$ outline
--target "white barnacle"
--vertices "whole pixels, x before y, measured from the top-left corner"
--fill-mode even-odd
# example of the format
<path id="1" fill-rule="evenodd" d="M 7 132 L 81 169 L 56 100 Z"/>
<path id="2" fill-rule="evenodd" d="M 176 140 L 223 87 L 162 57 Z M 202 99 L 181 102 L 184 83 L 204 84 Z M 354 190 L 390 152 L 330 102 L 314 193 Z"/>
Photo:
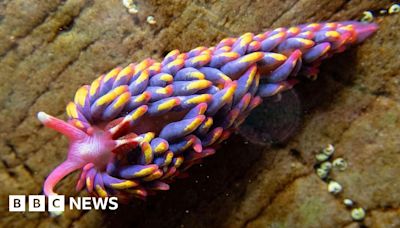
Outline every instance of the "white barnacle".
<path id="1" fill-rule="evenodd" d="M 154 17 L 155 16 L 148 16 L 147 19 L 147 23 L 151 24 L 152 25 L 156 24 L 157 23 Z"/>
<path id="2" fill-rule="evenodd" d="M 335 149 L 333 145 L 332 144 L 328 144 L 323 150 L 322 148 L 322 153 L 328 155 L 326 156 L 330 156 L 334 153 Z"/>
<path id="3" fill-rule="evenodd" d="M 321 163 L 320 168 L 325 170 L 330 171 L 332 167 L 332 163 L 328 161 L 324 161 L 326 162 Z"/>
<path id="4" fill-rule="evenodd" d="M 329 156 L 323 153 L 319 153 L 315 155 L 315 157 L 318 162 L 323 162 L 329 159 Z"/>
<path id="5" fill-rule="evenodd" d="M 328 191 L 333 194 L 335 195 L 341 192 L 343 188 L 342 187 L 338 182 L 334 181 L 330 181 L 328 185 Z"/>
<path id="6" fill-rule="evenodd" d="M 364 219 L 366 214 L 364 209 L 360 207 L 358 208 L 356 208 L 352 209 L 351 214 L 352 219 L 358 221 L 360 221 Z"/>
<path id="7" fill-rule="evenodd" d="M 400 11 L 400 4 L 394 4 L 389 8 L 388 13 L 391 14 L 399 13 Z"/>
<path id="8" fill-rule="evenodd" d="M 127 8 L 129 9 L 130 8 L 134 5 L 134 0 L 122 0 L 123 5 Z"/>
<path id="9" fill-rule="evenodd" d="M 381 9 L 379 12 L 380 15 L 384 15 L 388 13 L 389 12 L 385 9 Z"/>
<path id="10" fill-rule="evenodd" d="M 346 160 L 345 160 L 342 158 L 338 158 L 333 161 L 333 166 L 334 168 L 339 170 L 342 171 L 346 169 L 348 165 L 347 164 Z"/>
<path id="11" fill-rule="evenodd" d="M 369 23 L 373 21 L 374 17 L 372 13 L 373 12 L 368 11 L 364 11 L 362 15 L 363 15 L 360 20 L 362 22 Z"/>
<path id="12" fill-rule="evenodd" d="M 135 4 L 129 8 L 128 11 L 130 14 L 135 14 L 139 12 L 139 9 L 138 8 Z"/>
<path id="13" fill-rule="evenodd" d="M 322 179 L 324 179 L 328 176 L 329 172 L 328 170 L 320 168 L 317 168 L 316 171 L 317 175 Z"/>
<path id="14" fill-rule="evenodd" d="M 348 207 L 352 207 L 354 204 L 354 202 L 350 199 L 347 198 L 343 200 L 344 205 L 346 205 Z"/>

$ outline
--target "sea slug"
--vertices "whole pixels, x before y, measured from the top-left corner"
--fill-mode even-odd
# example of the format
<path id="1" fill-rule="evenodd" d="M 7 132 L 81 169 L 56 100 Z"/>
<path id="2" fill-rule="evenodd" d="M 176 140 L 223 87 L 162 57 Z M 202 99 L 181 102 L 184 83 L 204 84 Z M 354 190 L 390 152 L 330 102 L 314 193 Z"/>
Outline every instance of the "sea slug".
<path id="1" fill-rule="evenodd" d="M 176 177 L 184 174 L 187 169 L 205 157 L 214 154 L 218 145 L 229 137 L 232 132 L 238 127 L 255 107 L 261 103 L 263 98 L 275 95 L 292 87 L 300 76 L 316 77 L 321 60 L 363 41 L 377 30 L 377 25 L 350 21 L 328 23 L 311 23 L 288 28 L 277 28 L 257 35 L 246 33 L 237 38 L 226 38 L 213 47 L 198 47 L 186 53 L 173 50 L 160 62 L 150 59 L 123 67 L 117 67 L 93 81 L 90 85 L 85 85 L 78 89 L 72 102 L 67 105 L 66 109 L 69 120 L 65 122 L 42 112 L 38 112 L 38 119 L 45 125 L 63 134 L 69 139 L 70 145 L 67 159 L 48 176 L 44 184 L 44 192 L 47 196 L 56 194 L 53 189 L 60 180 L 75 170 L 82 169 L 76 188 L 79 191 L 85 187 L 90 194 L 100 197 L 117 196 L 124 200 L 132 197 L 145 198 L 150 192 L 169 189 L 169 183 Z"/>

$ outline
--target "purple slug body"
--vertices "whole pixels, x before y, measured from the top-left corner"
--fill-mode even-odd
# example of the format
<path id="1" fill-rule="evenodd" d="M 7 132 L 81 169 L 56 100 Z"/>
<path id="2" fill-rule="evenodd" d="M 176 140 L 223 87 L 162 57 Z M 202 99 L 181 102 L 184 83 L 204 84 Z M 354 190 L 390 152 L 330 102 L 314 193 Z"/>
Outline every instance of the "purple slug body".
<path id="1" fill-rule="evenodd" d="M 67 113 L 69 120 L 65 122 L 42 112 L 37 113 L 39 120 L 46 126 L 52 128 L 68 137 L 70 145 L 67 159 L 48 176 L 44 184 L 44 192 L 47 196 L 56 194 L 53 190 L 56 184 L 67 175 L 76 170 L 81 169 L 81 174 L 76 187 L 79 191 L 85 187 L 90 194 L 101 197 L 117 196 L 121 199 L 128 199 L 132 196 L 142 198 L 157 190 L 167 190 L 174 178 L 185 173 L 188 168 L 205 157 L 213 154 L 220 143 L 228 138 L 256 106 L 260 104 L 263 98 L 275 95 L 291 88 L 297 82 L 296 75 L 302 75 L 315 78 L 321 61 L 326 58 L 364 40 L 377 30 L 377 25 L 352 21 L 328 23 L 315 23 L 286 28 L 280 28 L 256 35 L 247 33 L 237 38 L 225 38 L 214 47 L 198 47 L 184 54 L 174 49 L 160 63 L 150 59 L 124 67 L 117 67 L 98 78 L 89 85 L 82 86 L 76 93 L 74 100 L 67 105 Z"/>

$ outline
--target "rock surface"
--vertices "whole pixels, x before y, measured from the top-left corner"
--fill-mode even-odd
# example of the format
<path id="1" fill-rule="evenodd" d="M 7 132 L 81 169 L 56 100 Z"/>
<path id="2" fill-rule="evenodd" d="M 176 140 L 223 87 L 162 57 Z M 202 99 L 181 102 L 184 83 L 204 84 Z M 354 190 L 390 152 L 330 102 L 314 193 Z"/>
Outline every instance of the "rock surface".
<path id="1" fill-rule="evenodd" d="M 327 61 L 323 66 L 318 81 L 301 84 L 296 88 L 305 111 L 300 128 L 287 142 L 279 146 L 266 147 L 248 143 L 239 135 L 234 136 L 212 157 L 206 160 L 203 165 L 192 168 L 191 177 L 173 184 L 171 190 L 151 197 L 145 202 L 122 206 L 115 212 L 85 211 L 68 211 L 58 218 L 50 218 L 46 213 L 9 213 L 7 201 L 10 194 L 39 194 L 45 177 L 65 156 L 68 141 L 55 132 L 44 128 L 36 118 L 36 112 L 43 110 L 64 119 L 64 107 L 80 85 L 90 82 L 100 74 L 118 65 L 123 65 L 149 57 L 160 59 L 162 55 L 175 48 L 185 51 L 200 45 L 212 45 L 226 36 L 236 36 L 248 31 L 257 33 L 271 27 L 285 26 L 314 21 L 355 19 L 366 9 L 388 8 L 390 1 L 337 0 L 269 1 L 236 0 L 184 1 L 138 0 L 139 13 L 133 15 L 128 13 L 120 0 L 104 1 L 62 0 L 17 0 L 0 2 L 0 182 L 3 186 L 0 190 L 0 227 L 176 227 L 356 227 L 363 225 L 370 227 L 400 227 L 400 105 L 399 44 L 400 16 L 394 15 L 378 19 L 380 29 L 376 35 L 358 47 Z M 337 197 L 328 193 L 326 183 L 319 179 L 314 170 L 314 155 L 329 142 L 337 148 L 333 158 L 342 157 L 350 164 L 345 171 L 334 171 L 330 176 L 343 185 L 343 190 Z M 341 203 L 344 198 L 350 198 L 367 211 L 366 219 L 361 223 L 353 222 L 349 210 Z M 59 185 L 59 193 L 76 196 L 73 189 L 75 177 L 69 177 Z M 154 15 L 157 22 L 154 26 L 145 22 L 148 15 Z"/>

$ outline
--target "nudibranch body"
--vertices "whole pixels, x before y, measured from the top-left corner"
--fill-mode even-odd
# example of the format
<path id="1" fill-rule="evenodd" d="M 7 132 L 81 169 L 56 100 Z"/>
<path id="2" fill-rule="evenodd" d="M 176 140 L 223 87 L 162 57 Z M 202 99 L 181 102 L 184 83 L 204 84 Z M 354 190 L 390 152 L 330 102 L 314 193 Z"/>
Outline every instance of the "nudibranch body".
<path id="1" fill-rule="evenodd" d="M 320 62 L 335 53 L 341 52 L 350 46 L 361 42 L 377 30 L 376 24 L 365 24 L 353 21 L 329 23 L 315 23 L 286 28 L 279 28 L 256 35 L 247 33 L 237 38 L 225 38 L 214 47 L 199 47 L 185 53 L 173 50 L 160 62 L 150 59 L 123 67 L 118 67 L 99 77 L 89 85 L 84 85 L 76 92 L 74 100 L 67 105 L 68 123 L 41 112 L 37 114 L 39 119 L 45 126 L 55 129 L 69 138 L 70 144 L 68 158 L 49 175 L 44 184 L 44 194 L 49 195 L 57 194 L 53 191 L 56 184 L 67 175 L 76 170 L 81 169 L 81 174 L 76 187 L 78 191 L 85 187 L 90 194 L 101 197 L 110 196 L 145 198 L 147 194 L 156 190 L 167 190 L 171 181 L 206 156 L 212 155 L 219 144 L 226 139 L 245 119 L 254 108 L 262 102 L 262 98 L 272 96 L 291 88 L 297 82 L 296 75 L 316 76 Z"/>

